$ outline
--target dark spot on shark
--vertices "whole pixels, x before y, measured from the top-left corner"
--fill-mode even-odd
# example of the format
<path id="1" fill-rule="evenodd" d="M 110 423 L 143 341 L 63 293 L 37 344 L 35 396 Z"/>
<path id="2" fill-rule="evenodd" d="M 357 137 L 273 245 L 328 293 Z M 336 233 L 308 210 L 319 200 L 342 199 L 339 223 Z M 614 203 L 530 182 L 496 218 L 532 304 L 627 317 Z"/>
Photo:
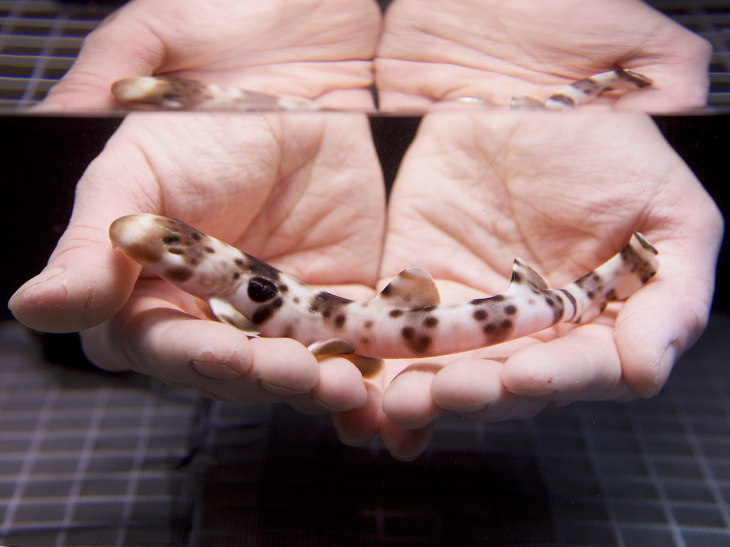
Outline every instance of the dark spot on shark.
<path id="1" fill-rule="evenodd" d="M 257 276 L 264 277 L 273 282 L 279 281 L 280 271 L 266 263 L 251 256 L 247 255 L 247 260 L 238 258 L 234 261 L 238 266 Z"/>
<path id="2" fill-rule="evenodd" d="M 192 277 L 194 273 L 193 269 L 181 266 L 167 269 L 163 273 L 163 278 L 170 281 L 174 283 L 182 283 L 188 280 Z"/>
<path id="3" fill-rule="evenodd" d="M 329 319 L 333 314 L 340 311 L 342 307 L 351 304 L 352 301 L 320 290 L 310 301 L 309 309 L 310 313 L 320 313 L 325 319 Z"/>
<path id="4" fill-rule="evenodd" d="M 437 317 L 430 315 L 425 318 L 422 323 L 424 327 L 429 328 L 434 328 L 438 325 L 439 321 Z"/>
<path id="5" fill-rule="evenodd" d="M 261 325 L 270 320 L 278 309 L 282 307 L 283 303 L 283 299 L 280 297 L 257 309 L 252 315 L 251 320 L 256 326 Z"/>
<path id="6" fill-rule="evenodd" d="M 409 326 L 402 328 L 401 335 L 407 345 L 414 353 L 419 354 L 426 353 L 432 342 L 431 336 L 422 336 L 418 335 L 415 329 Z"/>

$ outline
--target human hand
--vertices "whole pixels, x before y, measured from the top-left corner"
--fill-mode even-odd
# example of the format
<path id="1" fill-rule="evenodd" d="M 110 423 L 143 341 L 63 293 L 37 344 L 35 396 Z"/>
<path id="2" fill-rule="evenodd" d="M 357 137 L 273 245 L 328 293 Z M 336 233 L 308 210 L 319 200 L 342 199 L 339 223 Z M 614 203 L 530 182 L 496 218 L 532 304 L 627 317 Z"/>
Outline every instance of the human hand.
<path id="1" fill-rule="evenodd" d="M 288 339 L 249 339 L 231 326 L 202 319 L 193 298 L 143 271 L 111 246 L 108 233 L 111 222 L 122 215 L 144 211 L 174 216 L 312 283 L 335 287 L 332 291 L 355 298 L 368 298 L 377 278 L 383 231 L 384 201 L 382 177 L 365 118 L 357 115 L 239 115 L 146 113 L 128 116 L 78 183 L 72 219 L 44 271 L 17 291 L 8 304 L 18 320 L 34 329 L 52 332 L 80 331 L 85 352 L 94 363 L 108 370 L 133 369 L 171 383 L 191 386 L 211 397 L 249 405 L 283 400 L 308 413 L 346 410 L 365 404 L 367 393 L 360 373 L 349 361 L 332 357 L 319 363 L 303 345 Z"/>
<path id="2" fill-rule="evenodd" d="M 655 85 L 621 96 L 614 107 L 659 112 L 704 106 L 709 83 L 707 71 L 712 47 L 707 42 L 638 0 L 581 1 L 561 0 L 547 5 L 529 0 L 503 2 L 499 0 L 459 0 L 448 2 L 432 0 L 395 0 L 387 10 L 375 61 L 377 86 L 382 110 L 429 108 L 433 102 L 452 100 L 461 97 L 475 97 L 494 105 L 509 105 L 512 96 L 525 95 L 544 100 L 565 85 L 582 78 L 614 69 L 616 65 L 636 71 L 652 79 Z M 595 103 L 611 104 L 607 97 Z"/>
<path id="3" fill-rule="evenodd" d="M 443 302 L 465 301 L 505 291 L 515 256 L 523 259 L 546 279 L 550 287 L 562 287 L 592 270 L 623 247 L 633 231 L 641 231 L 659 251 L 659 275 L 623 304 L 611 304 L 604 314 L 582 326 L 564 324 L 529 337 L 467 353 L 431 359 L 389 361 L 374 387 L 373 401 L 381 396 L 384 418 L 373 408 L 346 412 L 349 423 L 340 426 L 341 437 L 358 441 L 355 424 L 379 421 L 382 442 L 397 458 L 412 459 L 425 449 L 430 439 L 434 420 L 447 411 L 475 420 L 492 421 L 528 417 L 553 404 L 563 405 L 574 401 L 619 400 L 657 395 L 683 351 L 692 345 L 706 326 L 714 285 L 715 264 L 722 235 L 722 220 L 715 205 L 681 159 L 674 153 L 648 118 L 640 114 L 500 114 L 462 115 L 428 114 L 402 164 L 390 199 L 381 284 L 409 265 L 420 265 L 435 277 Z"/>
<path id="4" fill-rule="evenodd" d="M 196 79 L 221 85 L 239 87 L 271 94 L 315 99 L 319 105 L 358 108 L 372 107 L 371 93 L 367 88 L 372 82 L 372 61 L 380 27 L 380 10 L 372 0 L 341 1 L 343 0 L 270 2 L 215 0 L 204 2 L 197 0 L 132 0 L 115 12 L 87 37 L 78 59 L 66 75 L 49 93 L 39 110 L 113 108 L 116 104 L 110 93 L 111 83 L 122 78 L 158 74 Z"/>

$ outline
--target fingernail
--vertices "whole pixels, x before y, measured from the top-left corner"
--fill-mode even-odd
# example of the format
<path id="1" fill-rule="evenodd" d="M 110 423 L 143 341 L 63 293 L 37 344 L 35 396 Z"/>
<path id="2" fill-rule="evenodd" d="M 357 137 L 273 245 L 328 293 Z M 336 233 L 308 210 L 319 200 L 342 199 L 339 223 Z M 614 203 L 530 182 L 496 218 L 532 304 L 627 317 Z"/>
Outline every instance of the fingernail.
<path id="1" fill-rule="evenodd" d="M 338 438 L 342 444 L 344 444 L 347 446 L 354 447 L 358 448 L 368 446 L 370 443 L 371 439 L 361 440 L 363 439 L 353 439 L 351 440 L 345 437 L 338 431 L 337 432 Z"/>
<path id="2" fill-rule="evenodd" d="M 311 390 L 294 390 L 290 388 L 279 386 L 259 379 L 259 383 L 262 389 L 268 393 L 279 396 L 291 396 L 306 393 Z"/>
<path id="3" fill-rule="evenodd" d="M 649 396 L 652 397 L 658 394 L 663 387 L 674 365 L 678 359 L 678 348 L 675 343 L 671 343 L 665 350 L 661 357 L 657 362 L 655 366 L 656 374 L 656 383 L 652 392 Z"/>
<path id="4" fill-rule="evenodd" d="M 402 462 L 411 462 L 417 459 L 421 456 L 423 452 L 419 452 L 419 453 L 415 455 L 403 456 L 397 455 L 392 452 L 390 452 L 391 457 L 396 460 Z"/>
<path id="5" fill-rule="evenodd" d="M 241 376 L 239 372 L 219 363 L 214 363 L 206 361 L 194 360 L 191 363 L 192 368 L 200 375 L 209 379 L 218 380 L 230 380 L 235 379 Z"/>
<path id="6" fill-rule="evenodd" d="M 553 395 L 559 391 L 556 389 L 545 388 L 543 389 L 536 388 L 530 389 L 516 389 L 508 388 L 509 392 L 515 395 L 527 397 L 548 397 Z"/>

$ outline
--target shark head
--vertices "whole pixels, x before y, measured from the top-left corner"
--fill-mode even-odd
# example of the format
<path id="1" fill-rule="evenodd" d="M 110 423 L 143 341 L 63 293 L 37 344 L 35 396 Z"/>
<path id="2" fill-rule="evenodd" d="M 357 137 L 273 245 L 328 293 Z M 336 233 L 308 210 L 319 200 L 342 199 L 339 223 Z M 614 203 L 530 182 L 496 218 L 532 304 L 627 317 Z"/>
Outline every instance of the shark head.
<path id="1" fill-rule="evenodd" d="M 176 219 L 145 213 L 126 216 L 117 219 L 110 225 L 109 234 L 112 246 L 165 280 L 196 296 L 206 298 L 214 294 L 218 295 L 230 292 L 234 289 L 241 275 L 242 253 L 236 249 L 211 237 Z"/>

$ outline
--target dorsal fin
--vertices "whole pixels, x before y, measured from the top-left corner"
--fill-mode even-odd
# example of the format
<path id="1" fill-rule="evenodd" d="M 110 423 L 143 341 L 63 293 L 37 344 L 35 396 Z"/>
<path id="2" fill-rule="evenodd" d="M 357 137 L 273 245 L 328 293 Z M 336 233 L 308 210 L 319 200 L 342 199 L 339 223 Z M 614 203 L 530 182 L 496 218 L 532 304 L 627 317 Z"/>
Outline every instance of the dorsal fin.
<path id="1" fill-rule="evenodd" d="M 544 279 L 533 269 L 522 260 L 523 259 L 515 258 L 513 265 L 513 270 L 510 285 L 515 284 L 525 284 L 530 287 L 539 290 L 543 290 L 548 289 L 548 285 Z"/>
<path id="2" fill-rule="evenodd" d="M 417 309 L 435 306 L 440 303 L 440 297 L 436 286 L 430 274 L 424 268 L 412 267 L 405 270 L 392 280 L 374 300 L 378 301 L 388 306 L 406 309 Z"/>

